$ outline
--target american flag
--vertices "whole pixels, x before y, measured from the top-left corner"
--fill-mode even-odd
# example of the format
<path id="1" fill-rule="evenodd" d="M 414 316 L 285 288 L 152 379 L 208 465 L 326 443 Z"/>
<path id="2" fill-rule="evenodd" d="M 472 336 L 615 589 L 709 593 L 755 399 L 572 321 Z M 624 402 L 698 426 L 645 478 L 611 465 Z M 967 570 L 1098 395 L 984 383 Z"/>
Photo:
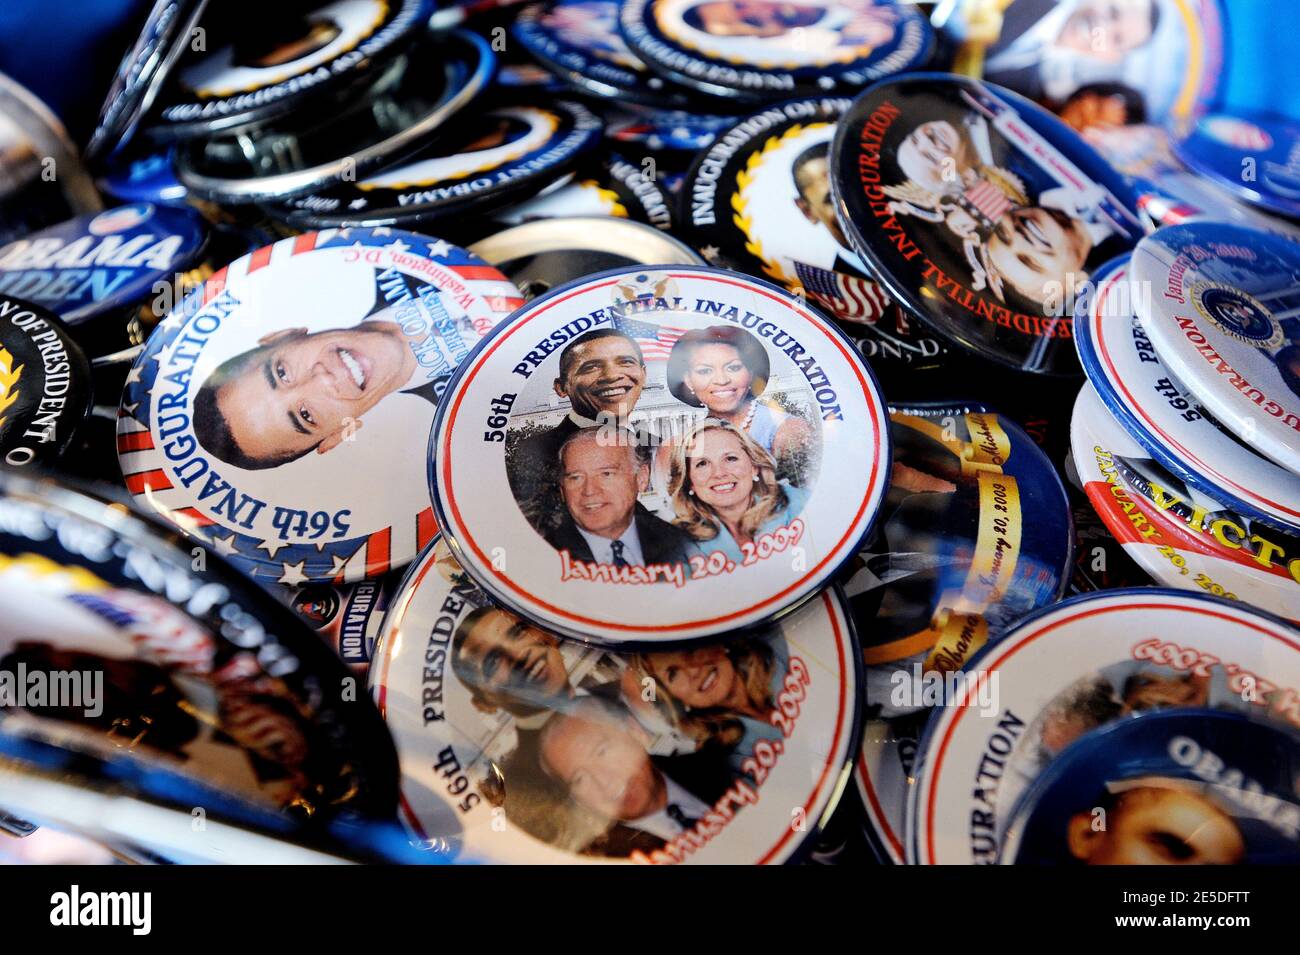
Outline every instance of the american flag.
<path id="1" fill-rule="evenodd" d="M 635 341 L 641 349 L 644 358 L 648 361 L 655 360 L 666 361 L 673 346 L 679 338 L 686 333 L 687 329 L 660 325 L 616 315 L 612 326 L 618 331 L 627 335 Z"/>
<path id="2" fill-rule="evenodd" d="M 997 185 L 987 180 L 981 180 L 964 192 L 963 197 L 966 202 L 985 217 L 991 223 L 997 223 L 1002 216 L 1013 207 L 1013 203 Z"/>
<path id="3" fill-rule="evenodd" d="M 883 314 L 890 301 L 879 285 L 871 281 L 801 263 L 794 262 L 796 276 L 809 297 L 831 311 L 835 317 L 848 320 L 874 324 Z"/>

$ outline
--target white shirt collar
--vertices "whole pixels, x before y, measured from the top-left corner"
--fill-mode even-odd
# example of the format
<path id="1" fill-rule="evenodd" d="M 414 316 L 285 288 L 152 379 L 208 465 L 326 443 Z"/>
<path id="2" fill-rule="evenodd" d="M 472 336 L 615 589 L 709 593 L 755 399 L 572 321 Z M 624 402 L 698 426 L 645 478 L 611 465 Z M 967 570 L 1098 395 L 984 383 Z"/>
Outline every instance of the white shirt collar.
<path id="1" fill-rule="evenodd" d="M 694 820 L 701 820 L 710 808 L 665 775 L 667 794 L 665 807 L 657 812 L 636 820 L 631 824 L 640 829 L 667 841 L 673 840 L 684 831 L 680 825 L 668 815 L 667 808 L 675 804 L 684 815 Z"/>
<path id="2" fill-rule="evenodd" d="M 624 533 L 617 539 L 623 543 L 623 560 L 630 565 L 637 566 L 645 564 L 634 516 Z M 613 564 L 613 551 L 611 539 L 591 534 L 575 522 L 575 526 L 588 545 L 597 564 Z"/>

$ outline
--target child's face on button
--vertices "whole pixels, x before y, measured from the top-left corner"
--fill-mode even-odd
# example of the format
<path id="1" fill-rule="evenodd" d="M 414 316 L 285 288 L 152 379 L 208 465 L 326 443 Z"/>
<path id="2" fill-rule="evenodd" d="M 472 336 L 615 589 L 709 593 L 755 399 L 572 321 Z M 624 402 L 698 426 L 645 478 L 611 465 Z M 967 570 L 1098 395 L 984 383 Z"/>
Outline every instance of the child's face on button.
<path id="1" fill-rule="evenodd" d="M 1079 812 L 1070 821 L 1068 838 L 1071 854 L 1090 865 L 1239 865 L 1245 854 L 1244 840 L 1234 821 L 1213 803 L 1199 794 L 1171 788 L 1140 787 L 1125 792 L 1104 817 L 1104 829 L 1095 832 L 1093 812 Z"/>

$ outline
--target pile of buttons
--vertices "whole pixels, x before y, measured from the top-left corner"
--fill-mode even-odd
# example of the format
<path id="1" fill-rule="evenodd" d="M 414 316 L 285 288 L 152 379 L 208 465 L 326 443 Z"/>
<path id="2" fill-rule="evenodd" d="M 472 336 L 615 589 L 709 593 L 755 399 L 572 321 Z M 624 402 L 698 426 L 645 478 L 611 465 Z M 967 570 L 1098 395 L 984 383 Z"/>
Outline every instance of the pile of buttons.
<path id="1" fill-rule="evenodd" d="M 158 0 L 122 62 L 82 161 L 55 120 L 0 82 L 0 138 L 11 124 L 69 174 L 0 186 L 0 593 L 0 832 L 65 832 L 129 861 L 1175 864 L 1300 862 L 1300 122 L 1268 113 L 1210 110 L 1224 55 L 1225 16 L 1215 0 L 952 0 L 920 6 L 893 0 L 574 0 L 444 7 L 429 0 L 300 0 L 247 19 L 215 16 L 204 0 Z"/>

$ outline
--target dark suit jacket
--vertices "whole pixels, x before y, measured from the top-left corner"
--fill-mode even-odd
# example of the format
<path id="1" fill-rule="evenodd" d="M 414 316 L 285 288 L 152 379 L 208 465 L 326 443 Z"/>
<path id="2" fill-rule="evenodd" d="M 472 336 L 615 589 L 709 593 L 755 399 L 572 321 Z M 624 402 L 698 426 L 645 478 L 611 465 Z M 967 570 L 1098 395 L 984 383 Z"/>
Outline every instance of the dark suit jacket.
<path id="1" fill-rule="evenodd" d="M 685 532 L 652 514 L 639 503 L 635 507 L 633 521 L 636 527 L 645 564 L 684 564 L 692 542 Z M 547 540 L 557 550 L 567 550 L 572 558 L 588 562 L 595 562 L 595 558 L 572 518 L 566 511 L 560 521 L 558 528 L 545 536 Z"/>
<path id="2" fill-rule="evenodd" d="M 544 535 L 555 527 L 564 508 L 560 493 L 558 455 L 565 441 L 581 428 L 567 415 L 558 425 L 551 429 L 526 439 L 515 448 L 508 476 L 514 496 L 532 525 Z"/>
<path id="3" fill-rule="evenodd" d="M 707 745 L 693 753 L 664 756 L 651 756 L 652 761 L 663 774 L 706 804 L 713 806 L 723 795 L 737 777 L 731 769 L 727 757 L 727 748 L 717 745 Z"/>

